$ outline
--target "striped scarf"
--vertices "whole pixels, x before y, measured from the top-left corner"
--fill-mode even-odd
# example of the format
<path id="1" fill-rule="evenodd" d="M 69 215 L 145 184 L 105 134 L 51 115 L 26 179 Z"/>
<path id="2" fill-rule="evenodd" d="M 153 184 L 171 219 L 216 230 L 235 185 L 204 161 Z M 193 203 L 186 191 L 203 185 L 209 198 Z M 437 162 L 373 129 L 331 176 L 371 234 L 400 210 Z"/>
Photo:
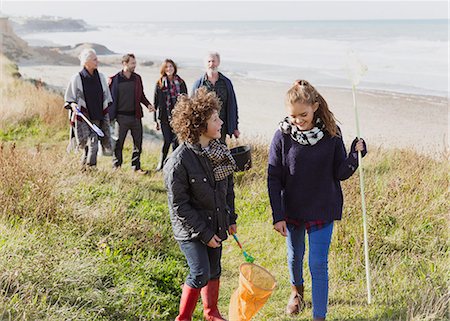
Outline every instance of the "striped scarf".
<path id="1" fill-rule="evenodd" d="M 181 85 L 180 78 L 176 75 L 175 74 L 172 81 L 170 81 L 165 75 L 162 79 L 162 91 L 166 93 L 166 104 L 167 112 L 169 119 L 171 118 L 171 114 L 173 107 L 174 107 L 177 100 L 178 96 L 181 92 Z"/>
<path id="2" fill-rule="evenodd" d="M 215 181 L 220 181 L 224 179 L 234 172 L 237 167 L 234 159 L 232 156 L 230 151 L 225 144 L 221 143 L 219 139 L 211 140 L 208 146 L 202 150 L 201 154 L 209 159 L 212 165 Z"/>
<path id="3" fill-rule="evenodd" d="M 291 136 L 293 140 L 303 145 L 307 145 L 311 146 L 314 145 L 323 138 L 324 134 L 323 131 L 324 125 L 319 117 L 316 119 L 315 127 L 310 130 L 305 131 L 301 131 L 297 126 L 290 121 L 289 117 L 286 117 L 281 123 L 279 127 L 283 134 L 287 134 Z"/>

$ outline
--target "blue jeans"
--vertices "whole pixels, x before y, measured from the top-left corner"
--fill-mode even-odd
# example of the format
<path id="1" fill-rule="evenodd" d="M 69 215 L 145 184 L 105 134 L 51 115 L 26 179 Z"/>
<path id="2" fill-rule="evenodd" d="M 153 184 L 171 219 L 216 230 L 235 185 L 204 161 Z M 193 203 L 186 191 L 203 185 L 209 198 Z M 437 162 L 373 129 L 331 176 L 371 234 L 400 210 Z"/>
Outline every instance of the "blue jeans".
<path id="1" fill-rule="evenodd" d="M 191 241 L 178 241 L 181 251 L 185 254 L 190 271 L 185 283 L 192 288 L 201 288 L 205 286 L 210 279 L 216 279 L 220 278 L 221 272 L 221 263 L 222 247 L 216 248 L 212 248 L 197 240 Z"/>
<path id="2" fill-rule="evenodd" d="M 327 226 L 316 231 L 308 233 L 309 247 L 309 265 L 312 281 L 312 294 L 313 318 L 326 318 L 328 299 L 328 254 L 333 228 L 333 222 Z M 292 224 L 287 224 L 287 240 L 288 264 L 291 284 L 298 286 L 303 284 L 303 259 L 305 251 L 305 229 L 304 225 L 300 226 L 296 226 Z"/>

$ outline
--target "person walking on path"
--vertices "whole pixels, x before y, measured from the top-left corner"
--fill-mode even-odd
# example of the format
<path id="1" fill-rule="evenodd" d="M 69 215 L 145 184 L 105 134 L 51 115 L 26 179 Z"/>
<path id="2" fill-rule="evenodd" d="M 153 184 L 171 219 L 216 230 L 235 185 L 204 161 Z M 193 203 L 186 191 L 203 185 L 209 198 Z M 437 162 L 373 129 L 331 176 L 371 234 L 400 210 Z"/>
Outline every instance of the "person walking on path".
<path id="1" fill-rule="evenodd" d="M 270 148 L 268 170 L 268 189 L 273 218 L 274 229 L 286 238 L 291 288 L 291 293 L 285 312 L 290 315 L 299 313 L 305 307 L 304 298 L 303 260 L 305 249 L 305 231 L 309 235 L 309 266 L 312 282 L 312 303 L 314 320 L 325 320 L 328 306 L 328 253 L 331 240 L 334 222 L 342 218 L 343 198 L 340 182 L 349 178 L 358 167 L 358 151 L 362 151 L 362 156 L 366 155 L 367 151 L 364 139 L 355 139 L 352 144 L 348 156 L 345 148 L 340 129 L 337 125 L 333 114 L 329 109 L 327 103 L 320 93 L 307 80 L 297 80 L 286 94 L 286 103 L 288 115 L 280 124 L 279 128 L 275 133 Z"/>
<path id="2" fill-rule="evenodd" d="M 239 139 L 240 133 L 238 126 L 238 107 L 235 92 L 231 81 L 220 72 L 218 70 L 220 63 L 220 55 L 216 52 L 211 52 L 205 57 L 206 73 L 193 84 L 193 94 L 201 87 L 205 87 L 210 91 L 214 91 L 217 95 L 222 103 L 222 107 L 219 115 L 224 124 L 222 127 L 220 140 L 225 143 L 227 135 L 231 137 L 233 136 Z"/>
<path id="3" fill-rule="evenodd" d="M 215 93 L 202 88 L 190 99 L 185 95 L 180 96 L 173 112 L 172 126 L 177 134 L 178 138 L 182 143 L 169 157 L 163 169 L 168 198 L 170 217 L 175 238 L 186 258 L 190 270 L 182 290 L 179 311 L 176 321 L 190 321 L 200 295 L 203 303 L 203 313 L 206 320 L 225 321 L 218 309 L 218 304 L 221 270 L 222 242 L 227 239 L 227 234 L 233 234 L 237 231 L 234 201 L 234 188 L 233 173 L 236 167 L 233 157 L 226 145 L 220 142 L 222 121 L 219 117 L 220 103 Z"/>
<path id="4" fill-rule="evenodd" d="M 154 111 L 153 105 L 149 102 L 144 93 L 143 83 L 140 75 L 135 73 L 136 63 L 136 59 L 134 54 L 130 53 L 122 56 L 122 70 L 112 77 L 110 84 L 111 93 L 113 98 L 113 102 L 109 111 L 110 118 L 115 121 L 114 129 L 115 143 L 113 159 L 113 169 L 119 169 L 123 162 L 123 146 L 129 130 L 133 139 L 133 147 L 131 165 L 135 172 L 141 174 L 147 174 L 147 171 L 141 168 L 140 156 L 142 152 L 143 130 L 142 122 L 143 112 L 141 104 L 145 105 L 151 113 Z"/>
<path id="5" fill-rule="evenodd" d="M 177 73 L 177 67 L 173 60 L 169 59 L 165 59 L 160 68 L 160 77 L 156 84 L 154 95 L 154 105 L 155 109 L 154 118 L 156 125 L 156 130 L 162 130 L 164 142 L 162 148 L 160 160 L 157 166 L 156 170 L 159 171 L 161 170 L 167 157 L 170 146 L 171 144 L 174 151 L 178 146 L 178 140 L 170 124 L 173 109 L 180 94 L 187 94 L 187 88 L 184 81 Z"/>
<path id="6" fill-rule="evenodd" d="M 110 121 L 108 112 L 112 99 L 106 78 L 103 74 L 98 72 L 98 59 L 95 50 L 87 48 L 82 51 L 79 57 L 82 70 L 72 76 L 65 93 L 65 108 L 71 111 L 70 117 L 72 126 L 71 135 L 75 137 L 77 145 L 83 152 L 81 159 L 82 166 L 82 170 L 95 167 L 97 163 L 98 145 L 99 137 L 77 113 L 77 107 L 84 116 L 103 131 L 104 137 L 100 138 L 101 144 L 105 153 L 110 153 L 111 149 L 111 144 Z"/>

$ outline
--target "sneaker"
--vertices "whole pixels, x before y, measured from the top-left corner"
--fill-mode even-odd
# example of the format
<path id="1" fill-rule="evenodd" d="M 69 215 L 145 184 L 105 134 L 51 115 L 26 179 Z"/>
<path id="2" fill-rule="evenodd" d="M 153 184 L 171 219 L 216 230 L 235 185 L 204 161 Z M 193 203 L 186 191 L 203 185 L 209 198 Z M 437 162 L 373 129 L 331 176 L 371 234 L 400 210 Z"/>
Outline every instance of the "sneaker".
<path id="1" fill-rule="evenodd" d="M 146 170 L 140 169 L 138 169 L 134 171 L 136 173 L 142 175 L 147 175 L 148 173 L 148 171 Z"/>

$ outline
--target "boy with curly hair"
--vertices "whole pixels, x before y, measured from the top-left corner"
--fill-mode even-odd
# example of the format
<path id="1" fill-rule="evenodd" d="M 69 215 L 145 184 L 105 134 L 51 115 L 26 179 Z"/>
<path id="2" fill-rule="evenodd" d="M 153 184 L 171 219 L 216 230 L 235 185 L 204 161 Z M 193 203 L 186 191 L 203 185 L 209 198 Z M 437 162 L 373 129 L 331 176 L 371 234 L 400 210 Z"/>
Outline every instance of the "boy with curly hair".
<path id="1" fill-rule="evenodd" d="M 227 146 L 220 142 L 222 122 L 219 116 L 220 102 L 214 92 L 208 92 L 206 88 L 200 88 L 192 98 L 181 94 L 174 109 L 171 125 L 182 144 L 172 153 L 163 169 L 167 188 L 170 217 L 175 238 L 186 258 L 190 271 L 183 287 L 180 303 L 179 314 L 175 320 L 191 320 L 199 296 L 202 296 L 205 320 L 224 320 L 218 310 L 217 305 L 219 293 L 219 280 L 221 273 L 222 242 L 227 239 L 227 232 L 232 235 L 237 231 L 234 207 L 233 173 L 236 165 Z"/>

